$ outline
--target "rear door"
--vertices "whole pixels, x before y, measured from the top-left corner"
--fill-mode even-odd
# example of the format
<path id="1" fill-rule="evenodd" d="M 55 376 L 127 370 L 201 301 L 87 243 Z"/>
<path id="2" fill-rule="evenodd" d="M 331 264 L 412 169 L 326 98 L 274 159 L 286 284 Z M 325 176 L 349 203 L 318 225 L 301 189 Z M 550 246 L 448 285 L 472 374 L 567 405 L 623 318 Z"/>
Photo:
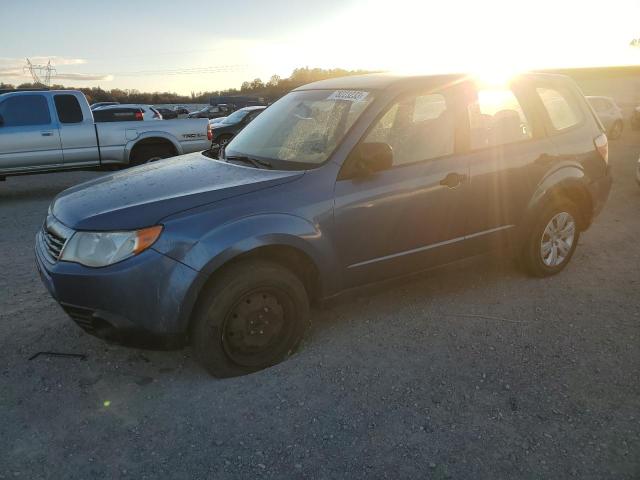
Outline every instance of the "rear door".
<path id="1" fill-rule="evenodd" d="M 3 99 L 0 95 L 0 115 L 3 121 L 0 127 L 0 170 L 12 170 L 36 169 L 44 167 L 54 167 L 62 164 L 62 152 L 58 127 L 51 113 L 51 106 L 47 97 L 43 94 L 33 92 L 15 95 L 8 95 Z"/>
<path id="2" fill-rule="evenodd" d="M 65 166 L 97 165 L 100 160 L 93 118 L 88 111 L 84 112 L 76 96 L 72 94 L 59 93 L 53 96 L 56 113 L 60 127 L 60 136 L 63 149 L 63 162 Z"/>
<path id="3" fill-rule="evenodd" d="M 495 86 L 477 85 L 467 107 L 469 131 L 467 146 L 470 175 L 469 193 L 467 197 L 468 212 L 466 229 L 467 245 L 474 253 L 502 247 L 520 220 L 537 186 L 545 174 L 556 153 L 552 142 L 547 138 L 531 84 L 525 81 L 509 86 Z"/>

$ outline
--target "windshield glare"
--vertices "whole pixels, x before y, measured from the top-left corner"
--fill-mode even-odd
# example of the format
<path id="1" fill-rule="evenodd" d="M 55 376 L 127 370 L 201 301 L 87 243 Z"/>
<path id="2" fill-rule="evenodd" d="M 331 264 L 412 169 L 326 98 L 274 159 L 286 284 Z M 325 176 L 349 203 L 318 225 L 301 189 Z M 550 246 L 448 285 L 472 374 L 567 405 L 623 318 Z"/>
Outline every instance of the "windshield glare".
<path id="1" fill-rule="evenodd" d="M 250 111 L 242 110 L 238 110 L 227 117 L 220 123 L 227 124 L 234 124 L 240 122 L 249 112 Z"/>
<path id="2" fill-rule="evenodd" d="M 226 151 L 227 156 L 245 156 L 315 165 L 325 162 L 353 124 L 374 98 L 371 92 L 338 90 L 310 90 L 304 91 L 292 92 L 276 102 L 257 117 L 228 144 Z"/>

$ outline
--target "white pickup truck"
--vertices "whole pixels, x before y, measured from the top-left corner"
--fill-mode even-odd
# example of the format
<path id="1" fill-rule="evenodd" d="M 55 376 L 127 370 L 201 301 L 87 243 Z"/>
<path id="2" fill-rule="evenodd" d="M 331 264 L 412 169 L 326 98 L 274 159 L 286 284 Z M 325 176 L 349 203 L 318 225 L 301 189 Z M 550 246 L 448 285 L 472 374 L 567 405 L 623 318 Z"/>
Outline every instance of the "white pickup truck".
<path id="1" fill-rule="evenodd" d="M 134 121 L 95 123 L 88 102 L 82 92 L 69 90 L 57 91 L 16 91 L 0 94 L 0 181 L 6 176 L 64 170 L 136 165 L 163 158 L 209 149 L 211 145 L 211 130 L 207 119 L 187 119 L 150 122 Z"/>

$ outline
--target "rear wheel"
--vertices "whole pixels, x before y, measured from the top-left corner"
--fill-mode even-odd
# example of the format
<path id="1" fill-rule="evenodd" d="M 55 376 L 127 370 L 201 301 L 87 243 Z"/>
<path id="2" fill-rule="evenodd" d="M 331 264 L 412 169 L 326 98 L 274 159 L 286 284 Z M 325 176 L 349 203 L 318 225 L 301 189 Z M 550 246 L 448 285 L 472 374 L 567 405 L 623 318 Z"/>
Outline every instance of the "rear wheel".
<path id="1" fill-rule="evenodd" d="M 175 155 L 174 149 L 168 146 L 160 145 L 141 145 L 136 147 L 132 153 L 130 165 L 135 166 L 153 162 L 162 159 L 169 158 Z"/>
<path id="2" fill-rule="evenodd" d="M 574 252 L 578 242 L 580 233 L 578 225 L 579 211 L 571 201 L 563 201 L 557 203 L 549 204 L 543 211 L 531 230 L 523 248 L 521 262 L 527 271 L 534 276 L 543 277 L 556 274 L 563 270 L 569 262 Z"/>
<path id="3" fill-rule="evenodd" d="M 222 378 L 242 375 L 261 370 L 281 362 L 293 353 L 300 343 L 309 325 L 309 301 L 303 284 L 295 274 L 280 265 L 264 261 L 246 261 L 224 269 L 203 292 L 203 298 L 196 312 L 191 332 L 191 343 L 197 357 L 211 375 Z"/>

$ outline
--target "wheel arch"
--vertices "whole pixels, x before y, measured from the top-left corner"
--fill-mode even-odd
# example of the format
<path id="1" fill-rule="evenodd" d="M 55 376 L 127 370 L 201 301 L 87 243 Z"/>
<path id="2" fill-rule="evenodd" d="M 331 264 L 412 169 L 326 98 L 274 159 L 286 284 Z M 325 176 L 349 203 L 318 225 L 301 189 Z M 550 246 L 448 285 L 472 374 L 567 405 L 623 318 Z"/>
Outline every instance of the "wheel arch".
<path id="1" fill-rule="evenodd" d="M 310 299 L 312 301 L 322 296 L 322 281 L 319 267 L 314 259 L 307 251 L 286 241 L 282 241 L 278 243 L 271 243 L 257 244 L 252 248 L 247 249 L 235 247 L 226 250 L 211 261 L 200 273 L 197 279 L 191 287 L 190 292 L 182 309 L 181 324 L 188 335 L 191 330 L 194 315 L 204 298 L 203 294 L 208 290 L 208 286 L 227 268 L 240 262 L 249 261 L 253 259 L 273 262 L 290 270 L 301 280 Z"/>
<path id="2" fill-rule="evenodd" d="M 529 224 L 532 219 L 538 211 L 550 202 L 560 202 L 564 200 L 569 200 L 577 206 L 580 212 L 580 218 L 577 219 L 580 230 L 584 230 L 588 229 L 593 218 L 594 208 L 593 200 L 586 184 L 588 180 L 583 170 L 576 166 L 567 166 L 552 173 L 545 178 L 538 187 L 528 206 L 527 211 L 525 225 Z"/>
<path id="3" fill-rule="evenodd" d="M 137 148 L 152 146 L 159 146 L 171 148 L 176 155 L 180 155 L 184 153 L 181 145 L 173 136 L 163 132 L 146 132 L 135 139 L 128 142 L 125 147 L 125 158 L 127 163 L 131 163 L 132 156 Z"/>

